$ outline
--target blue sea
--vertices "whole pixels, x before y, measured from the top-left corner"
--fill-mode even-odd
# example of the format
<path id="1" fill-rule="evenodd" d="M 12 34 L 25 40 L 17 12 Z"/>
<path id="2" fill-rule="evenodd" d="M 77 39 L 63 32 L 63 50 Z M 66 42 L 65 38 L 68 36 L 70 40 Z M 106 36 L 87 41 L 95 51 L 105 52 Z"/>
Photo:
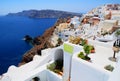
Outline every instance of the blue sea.
<path id="1" fill-rule="evenodd" d="M 15 65 L 16 67 L 21 60 L 23 55 L 26 51 L 27 51 L 33 47 L 27 43 L 23 40 L 21 39 L 23 39 L 25 35 L 29 35 L 33 37 L 33 38 L 37 36 L 39 36 L 43 34 L 45 30 L 54 25 L 57 19 L 53 18 L 30 18 L 26 17 L 10 16 L 0 16 L 0 74 L 1 74 L 7 71 L 7 70 L 10 65 Z"/>

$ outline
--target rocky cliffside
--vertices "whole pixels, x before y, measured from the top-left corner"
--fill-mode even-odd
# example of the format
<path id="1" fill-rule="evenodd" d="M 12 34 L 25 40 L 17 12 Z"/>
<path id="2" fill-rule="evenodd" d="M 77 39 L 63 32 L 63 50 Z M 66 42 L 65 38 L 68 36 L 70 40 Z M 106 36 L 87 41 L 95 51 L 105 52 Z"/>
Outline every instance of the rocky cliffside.
<path id="1" fill-rule="evenodd" d="M 55 24 L 54 26 L 46 30 L 42 36 L 39 36 L 33 39 L 34 45 L 35 46 L 24 54 L 22 60 L 19 64 L 19 66 L 20 66 L 33 60 L 34 55 L 39 54 L 37 55 L 41 55 L 41 50 L 45 49 L 46 48 L 50 48 L 54 47 L 50 42 L 49 40 L 50 38 L 53 34 L 54 30 L 58 24 L 59 25 L 61 23 L 63 23 L 67 21 L 67 19 L 59 19 Z"/>

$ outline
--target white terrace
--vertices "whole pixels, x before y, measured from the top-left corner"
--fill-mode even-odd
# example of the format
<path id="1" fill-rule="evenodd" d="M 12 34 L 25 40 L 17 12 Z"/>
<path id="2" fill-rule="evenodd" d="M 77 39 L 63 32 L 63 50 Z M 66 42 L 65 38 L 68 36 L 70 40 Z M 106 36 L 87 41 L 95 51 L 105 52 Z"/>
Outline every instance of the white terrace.
<path id="1" fill-rule="evenodd" d="M 110 57 L 112 57 L 113 53 L 111 46 L 109 47 L 107 46 L 103 43 L 99 43 L 98 41 L 94 42 L 93 41 L 89 41 L 89 43 L 95 46 L 96 52 L 96 53 L 88 55 L 91 57 L 92 62 L 89 62 L 81 59 L 77 57 L 78 53 L 83 50 L 83 47 L 81 46 L 72 44 L 67 42 L 65 43 L 61 46 L 56 48 L 44 50 L 42 52 L 42 56 L 35 56 L 33 61 L 20 67 L 11 66 L 8 70 L 9 71 L 2 76 L 0 81 L 34 81 L 32 80 L 34 77 L 38 77 L 40 79 L 37 81 L 68 81 L 70 78 L 70 81 L 120 81 L 120 77 L 117 75 L 120 75 L 120 63 L 119 59 L 120 55 L 119 53 L 117 54 L 118 62 L 113 62 L 108 59 Z M 46 68 L 48 64 L 49 64 L 53 62 L 57 59 L 59 59 L 59 58 L 63 60 L 63 65 L 64 69 L 63 70 L 63 74 L 62 76 L 55 73 L 51 71 Z M 113 72 L 111 72 L 107 70 L 104 69 L 105 66 L 110 64 L 115 68 Z"/>

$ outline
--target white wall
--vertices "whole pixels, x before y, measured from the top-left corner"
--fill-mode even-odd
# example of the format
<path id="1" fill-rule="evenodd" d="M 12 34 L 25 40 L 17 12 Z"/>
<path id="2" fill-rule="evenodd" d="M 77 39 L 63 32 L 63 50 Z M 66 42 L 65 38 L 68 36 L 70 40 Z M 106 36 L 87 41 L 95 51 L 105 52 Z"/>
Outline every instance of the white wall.
<path id="1" fill-rule="evenodd" d="M 28 72 L 32 71 L 41 66 L 49 62 L 52 58 L 51 59 L 51 54 L 45 54 L 47 55 L 43 55 L 42 58 L 40 55 L 40 58 L 32 61 L 24 65 L 19 67 L 18 70 L 22 72 L 23 73 L 22 71 L 27 72 Z"/>
<path id="2" fill-rule="evenodd" d="M 88 42 L 89 44 L 102 46 L 105 47 L 112 48 L 113 44 L 114 41 L 108 42 L 102 42 L 95 40 L 90 40 L 89 38 Z"/>
<path id="3" fill-rule="evenodd" d="M 47 70 L 47 81 L 62 81 L 62 76 L 59 75 L 51 71 Z M 45 80 L 40 80 L 43 81 Z"/>
<path id="4" fill-rule="evenodd" d="M 63 81 L 67 81 L 69 77 L 71 68 L 71 63 L 72 55 L 68 53 L 65 52 L 64 57 L 64 63 L 63 76 Z"/>
<path id="5" fill-rule="evenodd" d="M 32 76 L 27 80 L 24 81 L 32 81 L 32 78 L 37 77 L 41 80 L 39 81 L 47 81 L 47 75 L 46 77 L 47 72 L 48 71 L 44 70 L 40 72 L 35 74 L 35 75 Z"/>
<path id="6" fill-rule="evenodd" d="M 16 68 L 12 67 L 12 70 L 9 71 L 9 69 L 7 73 L 6 72 L 7 76 L 9 76 L 12 80 L 13 81 L 29 81 L 31 80 L 27 80 L 25 79 L 30 79 L 37 75 L 40 75 L 37 73 L 41 72 L 42 69 L 46 69 L 46 65 L 45 67 L 42 67 L 42 66 L 52 60 L 51 52 L 49 52 L 49 53 L 42 56 L 39 56 L 32 61 L 20 67 Z"/>
<path id="7" fill-rule="evenodd" d="M 71 66 L 72 58 L 73 54 L 80 51 L 81 49 L 82 51 L 82 47 L 80 46 L 69 43 L 66 42 L 65 44 L 67 44 L 71 46 L 73 46 L 74 50 L 73 48 L 73 53 L 71 54 L 67 52 L 64 51 L 64 66 L 63 77 L 63 81 L 66 81 L 70 78 L 68 77 L 72 77 L 70 76 L 71 74 Z M 64 49 L 64 48 L 63 47 L 63 49 Z"/>
<path id="8" fill-rule="evenodd" d="M 93 65 L 93 64 L 83 60 L 79 58 L 74 56 L 72 60 L 72 64 L 71 75 L 71 81 L 107 81 L 109 77 L 110 73 L 109 72 L 104 70 L 104 71 L 100 68 L 96 66 Z"/>

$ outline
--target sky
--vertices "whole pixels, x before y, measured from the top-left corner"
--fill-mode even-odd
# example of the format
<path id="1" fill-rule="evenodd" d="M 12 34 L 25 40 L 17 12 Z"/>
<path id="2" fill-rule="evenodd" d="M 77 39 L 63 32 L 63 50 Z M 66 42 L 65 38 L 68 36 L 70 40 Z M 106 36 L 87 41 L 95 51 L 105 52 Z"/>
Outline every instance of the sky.
<path id="1" fill-rule="evenodd" d="M 110 3 L 116 3 L 120 4 L 120 0 L 0 0 L 0 15 L 5 15 L 9 13 L 14 13 L 19 12 L 24 10 L 37 9 L 35 10 L 49 9 L 60 10 L 74 12 L 81 13 L 85 13 L 98 6 Z"/>

